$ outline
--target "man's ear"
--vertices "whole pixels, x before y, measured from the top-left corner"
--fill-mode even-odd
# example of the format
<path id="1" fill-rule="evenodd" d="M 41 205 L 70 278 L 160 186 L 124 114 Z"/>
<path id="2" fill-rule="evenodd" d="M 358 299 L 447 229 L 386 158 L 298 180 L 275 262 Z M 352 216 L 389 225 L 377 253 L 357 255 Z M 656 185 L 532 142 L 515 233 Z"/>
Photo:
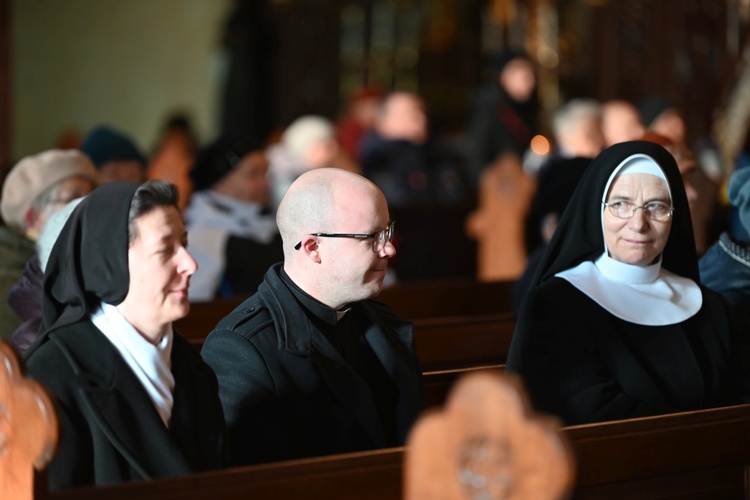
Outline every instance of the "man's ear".
<path id="1" fill-rule="evenodd" d="M 312 235 L 307 235 L 302 239 L 301 244 L 299 251 L 305 253 L 303 254 L 317 264 L 321 263 L 321 259 L 319 251 L 320 249 L 318 240 Z"/>

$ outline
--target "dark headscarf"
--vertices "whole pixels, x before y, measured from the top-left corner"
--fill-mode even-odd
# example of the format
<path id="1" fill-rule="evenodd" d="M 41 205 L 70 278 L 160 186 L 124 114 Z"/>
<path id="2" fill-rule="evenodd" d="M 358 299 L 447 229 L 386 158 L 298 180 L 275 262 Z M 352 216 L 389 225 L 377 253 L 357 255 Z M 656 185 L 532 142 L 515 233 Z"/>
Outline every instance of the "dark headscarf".
<path id="1" fill-rule="evenodd" d="M 692 225 L 687 198 L 681 176 L 673 156 L 658 144 L 642 141 L 631 141 L 616 144 L 606 149 L 595 158 L 584 174 L 566 209 L 546 250 L 538 270 L 531 284 L 532 288 L 551 278 L 557 273 L 574 267 L 584 261 L 593 261 L 605 252 L 605 246 L 602 225 L 602 200 L 607 183 L 615 169 L 626 159 L 633 155 L 642 154 L 649 156 L 662 168 L 668 181 L 674 209 L 670 233 L 662 255 L 662 267 L 674 273 L 699 283 L 698 265 Z"/>
<path id="2" fill-rule="evenodd" d="M 641 99 L 637 104 L 637 108 L 642 122 L 647 128 L 664 112 L 671 109 L 676 109 L 674 103 L 659 95 L 650 95 Z"/>
<path id="3" fill-rule="evenodd" d="M 102 302 L 117 305 L 125 299 L 129 289 L 128 250 L 129 246 L 128 217 L 131 201 L 139 183 L 113 182 L 103 184 L 86 197 L 74 210 L 61 232 L 51 252 L 45 274 L 42 292 L 42 324 L 40 330 L 40 338 L 36 345 L 40 344 L 50 331 L 83 320 L 89 313 L 91 308 Z"/>

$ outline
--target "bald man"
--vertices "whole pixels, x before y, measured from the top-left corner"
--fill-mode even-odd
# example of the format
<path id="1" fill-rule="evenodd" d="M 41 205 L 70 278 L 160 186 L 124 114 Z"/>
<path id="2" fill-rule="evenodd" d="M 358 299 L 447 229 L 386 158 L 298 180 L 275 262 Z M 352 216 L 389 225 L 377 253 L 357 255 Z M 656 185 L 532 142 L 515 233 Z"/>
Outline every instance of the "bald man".
<path id="1" fill-rule="evenodd" d="M 392 243 L 393 227 L 384 195 L 374 184 L 359 175 L 339 169 L 322 168 L 306 172 L 291 185 L 277 209 L 277 223 L 283 240 L 284 262 L 271 266 L 257 292 L 216 325 L 202 348 L 203 359 L 215 370 L 228 429 L 232 465 L 242 465 L 403 445 L 412 424 L 424 405 L 421 372 L 414 348 L 411 324 L 398 318 L 388 306 L 370 299 L 380 293 L 388 262 L 397 252 Z"/>

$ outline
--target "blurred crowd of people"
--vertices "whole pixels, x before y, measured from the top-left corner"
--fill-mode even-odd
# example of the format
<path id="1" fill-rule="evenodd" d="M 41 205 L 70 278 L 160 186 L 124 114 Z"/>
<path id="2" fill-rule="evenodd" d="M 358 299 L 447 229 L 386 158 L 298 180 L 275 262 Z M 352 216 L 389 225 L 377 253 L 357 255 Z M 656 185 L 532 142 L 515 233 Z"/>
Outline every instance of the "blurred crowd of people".
<path id="1" fill-rule="evenodd" d="M 148 154 L 125 131 L 103 123 L 89 131 L 74 150 L 53 149 L 23 158 L 9 171 L 3 187 L 2 213 L 5 226 L 0 229 L 0 251 L 4 257 L 0 293 L 10 298 L 0 303 L 2 322 L 0 336 L 8 336 L 31 318 L 16 298 L 22 290 L 39 286 L 42 274 L 37 257 L 44 223 L 51 213 L 103 183 L 119 180 L 138 181 L 161 179 L 178 186 L 180 207 L 191 235 L 191 249 L 199 265 L 190 291 L 192 302 L 253 292 L 269 264 L 281 259 L 280 239 L 273 216 L 280 199 L 294 180 L 308 170 L 332 166 L 364 175 L 382 189 L 391 209 L 451 204 L 474 207 L 461 231 L 477 245 L 477 278 L 484 280 L 517 280 L 519 301 L 551 234 L 584 169 L 604 149 L 619 142 L 641 139 L 662 145 L 674 155 L 683 177 L 692 215 L 698 253 L 703 254 L 725 228 L 742 241 L 750 238 L 737 213 L 721 195 L 726 171 L 744 166 L 721 167 L 715 148 L 703 146 L 693 151 L 681 110 L 662 96 L 646 96 L 637 103 L 618 98 L 602 101 L 589 97 L 572 97 L 555 110 L 548 124 L 540 123 L 535 62 L 524 50 L 509 48 L 487 59 L 488 78 L 471 92 L 462 140 L 452 142 L 431 130 L 426 101 L 416 92 L 368 87 L 353 92 L 337 117 L 309 114 L 298 117 L 261 142 L 249 136 L 227 135 L 200 142 L 187 116 L 175 115 L 166 120 Z M 543 137 L 547 150 L 532 143 Z"/>

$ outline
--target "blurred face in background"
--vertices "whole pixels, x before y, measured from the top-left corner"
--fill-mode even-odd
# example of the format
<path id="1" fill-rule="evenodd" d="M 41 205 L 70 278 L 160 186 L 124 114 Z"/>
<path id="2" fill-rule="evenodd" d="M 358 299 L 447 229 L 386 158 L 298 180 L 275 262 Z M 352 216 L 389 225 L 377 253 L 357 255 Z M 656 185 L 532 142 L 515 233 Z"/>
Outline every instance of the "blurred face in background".
<path id="1" fill-rule="evenodd" d="M 90 193 L 96 186 L 89 178 L 81 176 L 72 176 L 58 182 L 46 192 L 42 194 L 32 207 L 28 219 L 29 230 L 33 236 L 38 236 L 41 232 L 49 217 L 68 203 L 73 200 L 84 196 Z"/>
<path id="2" fill-rule="evenodd" d="M 536 86 L 536 77 L 532 63 L 528 60 L 524 58 L 517 58 L 510 61 L 503 69 L 499 77 L 499 84 L 512 99 L 518 102 L 525 102 L 530 100 Z"/>
<path id="3" fill-rule="evenodd" d="M 645 128 L 642 124 L 636 107 L 629 103 L 624 101 L 609 101 L 602 106 L 602 129 L 605 139 L 605 146 L 607 147 L 617 143 L 636 140 L 642 137 L 645 132 Z"/>
<path id="4" fill-rule="evenodd" d="M 598 117 L 582 116 L 577 119 L 573 125 L 563 131 L 558 138 L 559 145 L 568 155 L 589 158 L 595 158 L 604 148 L 605 139 L 603 134 L 601 121 Z"/>
<path id="5" fill-rule="evenodd" d="M 422 100 L 418 96 L 405 92 L 397 92 L 388 97 L 383 104 L 380 116 L 377 125 L 378 132 L 385 138 L 391 140 L 403 140 L 418 144 L 424 143 L 427 138 L 427 118 Z"/>
<path id="6" fill-rule="evenodd" d="M 244 201 L 257 203 L 264 207 L 268 204 L 269 192 L 268 169 L 268 162 L 262 151 L 255 151 L 244 156 L 237 166 L 212 187 L 212 189 L 233 198 Z"/>
<path id="7" fill-rule="evenodd" d="M 146 178 L 145 169 L 144 165 L 135 160 L 118 160 L 105 163 L 99 167 L 100 182 L 103 183 L 117 181 L 137 182 L 140 183 L 145 182 Z"/>

